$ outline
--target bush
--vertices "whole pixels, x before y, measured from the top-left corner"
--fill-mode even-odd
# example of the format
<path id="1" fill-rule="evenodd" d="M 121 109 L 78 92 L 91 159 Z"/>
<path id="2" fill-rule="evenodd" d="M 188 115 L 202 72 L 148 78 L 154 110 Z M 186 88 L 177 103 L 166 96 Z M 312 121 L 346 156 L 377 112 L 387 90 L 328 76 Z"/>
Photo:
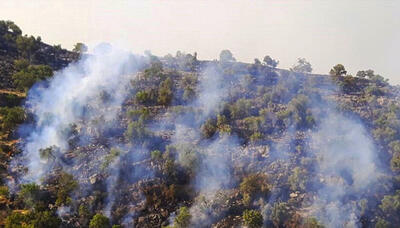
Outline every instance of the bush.
<path id="1" fill-rule="evenodd" d="M 160 160 L 162 159 L 162 155 L 161 151 L 157 150 L 153 150 L 152 152 L 151 150 L 151 159 L 154 160 Z"/>
<path id="2" fill-rule="evenodd" d="M 61 172 L 61 173 L 58 177 L 56 189 L 57 189 L 57 194 L 56 203 L 55 201 L 56 206 L 68 205 L 71 203 L 72 199 L 70 198 L 70 194 L 78 187 L 78 183 L 74 180 L 72 175 L 64 172 Z"/>
<path id="3" fill-rule="evenodd" d="M 140 104 L 147 104 L 145 105 L 153 104 L 155 102 L 156 98 L 156 92 L 153 90 L 149 90 L 151 91 L 140 91 L 136 93 L 135 97 L 136 101 Z"/>
<path id="4" fill-rule="evenodd" d="M 0 108 L 0 114 L 2 117 L 2 119 L 0 119 L 1 127 L 2 130 L 5 131 L 9 131 L 13 129 L 19 124 L 23 123 L 25 119 L 25 113 L 22 107 L 11 107 L 13 108 L 4 107 L 2 108 Z"/>
<path id="5" fill-rule="evenodd" d="M 250 100 L 240 99 L 230 106 L 230 114 L 233 119 L 241 119 L 246 117 L 249 116 L 251 105 L 251 104 Z"/>
<path id="6" fill-rule="evenodd" d="M 143 121 L 137 120 L 139 121 L 134 121 L 129 123 L 127 129 L 124 134 L 126 140 L 132 142 L 137 143 L 141 143 L 147 138 L 150 136 L 150 132 L 146 129 L 144 124 Z"/>
<path id="7" fill-rule="evenodd" d="M 211 138 L 215 133 L 217 129 L 216 126 L 215 120 L 213 119 L 209 119 L 205 121 L 205 122 L 201 127 L 201 132 L 203 137 L 206 138 Z"/>
<path id="8" fill-rule="evenodd" d="M 121 151 L 119 149 L 115 148 L 111 148 L 109 154 L 106 155 L 104 159 L 104 161 L 101 168 L 104 169 L 108 168 L 111 163 L 121 154 Z"/>
<path id="9" fill-rule="evenodd" d="M 174 222 L 175 227 L 178 228 L 185 228 L 190 227 L 190 223 L 191 217 L 189 210 L 187 207 L 181 207 L 179 210 L 178 214 L 175 219 Z"/>
<path id="10" fill-rule="evenodd" d="M 243 219 L 244 223 L 247 227 L 252 228 L 262 227 L 263 223 L 263 218 L 260 212 L 256 210 L 245 210 L 243 213 Z"/>
<path id="11" fill-rule="evenodd" d="M 110 223 L 109 219 L 105 216 L 101 214 L 96 214 L 91 220 L 89 224 L 89 228 L 108 228 L 110 227 Z"/>
<path id="12" fill-rule="evenodd" d="M 172 80 L 169 78 L 165 79 L 160 85 L 158 92 L 158 103 L 161 105 L 169 105 L 172 101 L 173 96 L 172 87 Z"/>
<path id="13" fill-rule="evenodd" d="M 254 197 L 259 196 L 264 197 L 270 192 L 269 187 L 267 181 L 267 176 L 263 174 L 252 174 L 244 178 L 240 184 L 240 192 L 242 193 L 244 200 L 245 205 L 249 205 L 249 204 Z"/>
<path id="14" fill-rule="evenodd" d="M 12 75 L 12 77 L 14 81 L 14 83 L 19 90 L 26 91 L 30 89 L 35 83 L 48 78 L 52 76 L 53 75 L 53 71 L 51 67 L 44 65 L 31 65 L 26 68 L 19 71 Z"/>

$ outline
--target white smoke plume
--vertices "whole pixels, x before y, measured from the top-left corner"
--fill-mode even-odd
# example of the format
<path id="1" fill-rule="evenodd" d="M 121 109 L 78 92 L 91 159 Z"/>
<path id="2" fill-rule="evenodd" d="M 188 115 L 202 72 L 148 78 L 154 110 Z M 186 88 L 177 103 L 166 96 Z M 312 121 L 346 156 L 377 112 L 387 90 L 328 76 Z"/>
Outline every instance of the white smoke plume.
<path id="1" fill-rule="evenodd" d="M 366 130 L 360 122 L 356 121 L 334 111 L 331 111 L 321 122 L 317 131 L 314 132 L 311 137 L 311 152 L 316 158 L 318 162 L 316 166 L 317 177 L 314 184 L 319 186 L 317 192 L 317 198 L 314 202 L 314 207 L 320 209 L 316 215 L 327 227 L 341 227 L 345 225 L 352 227 L 361 227 L 358 223 L 359 215 L 359 211 L 355 203 L 362 198 L 361 193 L 377 181 L 379 173 L 376 164 L 377 158 L 375 152 L 375 147 L 371 139 Z M 355 197 L 352 201 L 349 196 Z"/>
<path id="2" fill-rule="evenodd" d="M 111 126 L 126 96 L 130 94 L 129 83 L 136 73 L 146 62 L 145 58 L 136 56 L 130 53 L 114 47 L 108 44 L 101 44 L 96 46 L 90 54 L 81 60 L 56 73 L 48 82 L 36 85 L 29 92 L 25 107 L 32 116 L 33 124 L 20 126 L 20 132 L 25 141 L 22 147 L 23 152 L 22 156 L 25 160 L 28 171 L 22 181 L 34 181 L 39 182 L 46 173 L 48 164 L 40 158 L 39 150 L 53 146 L 59 148 L 61 153 L 55 157 L 60 156 L 68 150 L 68 131 L 71 125 L 82 121 L 86 128 L 80 130 L 86 132 L 80 141 L 90 140 L 90 135 L 99 130 L 104 130 Z"/>

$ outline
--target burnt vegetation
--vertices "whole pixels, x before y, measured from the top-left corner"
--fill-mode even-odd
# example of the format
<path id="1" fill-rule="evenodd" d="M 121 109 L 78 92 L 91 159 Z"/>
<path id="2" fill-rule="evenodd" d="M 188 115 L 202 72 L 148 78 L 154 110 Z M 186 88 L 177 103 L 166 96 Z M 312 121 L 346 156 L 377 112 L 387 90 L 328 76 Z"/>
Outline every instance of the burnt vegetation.
<path id="1" fill-rule="evenodd" d="M 328 75 L 312 74 L 311 64 L 301 57 L 290 71 L 277 68 L 279 61 L 268 56 L 251 64 L 237 62 L 229 50 L 222 51 L 218 61 L 202 61 L 197 59 L 197 54 L 178 53 L 158 58 L 147 52 L 148 61 L 130 81 L 129 94 L 119 109 L 116 120 L 110 124 L 101 115 L 89 120 L 84 119 L 59 130 L 68 137 L 68 151 L 63 151 L 56 146 L 42 148 L 37 152 L 42 162 L 47 163 L 46 175 L 37 183 L 19 183 L 19 177 L 27 171 L 23 165 L 14 166 L 10 164 L 22 153 L 20 145 L 27 133 L 17 129 L 23 123 L 31 124 L 36 121 L 24 108 L 25 94 L 39 83 L 45 84 L 52 79 L 54 73 L 71 63 L 85 57 L 86 45 L 78 43 L 73 52 L 43 43 L 40 38 L 25 36 L 15 23 L 0 20 L 0 224 L 6 227 L 152 227 L 212 227 L 232 227 L 244 225 L 248 227 L 325 227 L 315 211 L 320 209 L 312 202 L 321 188 L 333 182 L 352 182 L 351 175 L 344 170 L 341 176 L 333 177 L 324 176 L 317 171 L 322 159 L 315 154 L 311 154 L 311 139 L 318 130 L 323 118 L 335 111 L 349 118 L 356 119 L 364 126 L 375 147 L 377 167 L 382 170 L 374 186 L 344 195 L 343 199 L 352 203 L 357 211 L 356 222 L 363 227 L 398 227 L 400 223 L 400 121 L 399 88 L 389 84 L 387 80 L 371 70 L 359 71 L 356 76 L 348 75 L 343 64 L 335 65 Z M 225 87 L 224 98 L 210 114 L 196 103 L 201 95 L 202 72 L 211 67 L 221 78 Z M 231 174 L 217 189 L 211 189 L 212 197 L 200 187 L 198 178 L 206 178 L 220 165 L 216 161 L 227 150 L 230 155 L 223 157 L 228 166 L 218 175 Z M 226 137 L 235 138 L 233 146 L 215 149 L 212 143 Z M 98 90 L 98 98 L 106 108 L 113 95 Z M 187 131 L 180 135 L 175 120 L 185 124 Z M 203 223 L 196 221 L 203 215 L 207 221 Z M 198 134 L 192 141 L 191 134 Z M 85 109 L 90 112 L 89 104 Z"/>

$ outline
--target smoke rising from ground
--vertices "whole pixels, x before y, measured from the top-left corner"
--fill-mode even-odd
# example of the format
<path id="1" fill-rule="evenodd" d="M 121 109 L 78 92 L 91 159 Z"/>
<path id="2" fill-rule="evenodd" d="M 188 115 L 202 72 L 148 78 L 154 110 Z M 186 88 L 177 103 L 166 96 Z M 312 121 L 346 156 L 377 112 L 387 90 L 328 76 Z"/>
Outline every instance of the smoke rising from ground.
<path id="1" fill-rule="evenodd" d="M 48 163 L 40 155 L 39 150 L 54 146 L 60 149 L 57 161 L 68 149 L 68 139 L 72 130 L 71 125 L 78 122 L 84 122 L 86 128 L 79 130 L 87 133 L 80 140 L 80 142 L 90 140 L 90 134 L 99 134 L 98 131 L 105 132 L 115 119 L 120 107 L 126 96 L 130 94 L 129 83 L 133 76 L 145 62 L 143 57 L 138 57 L 129 53 L 106 44 L 100 44 L 93 49 L 92 53 L 76 63 L 72 63 L 69 67 L 55 74 L 50 81 L 37 85 L 29 91 L 25 107 L 31 113 L 34 123 L 30 125 L 24 125 L 20 127 L 20 131 L 24 138 L 23 155 L 27 162 L 28 172 L 24 177 L 25 181 L 38 181 L 46 174 Z"/>

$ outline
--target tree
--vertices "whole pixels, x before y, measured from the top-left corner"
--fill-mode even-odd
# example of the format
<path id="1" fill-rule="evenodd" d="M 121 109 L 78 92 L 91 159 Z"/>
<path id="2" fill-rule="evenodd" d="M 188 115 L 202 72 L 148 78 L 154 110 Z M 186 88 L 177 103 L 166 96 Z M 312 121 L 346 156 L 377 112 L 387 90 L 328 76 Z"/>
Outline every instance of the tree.
<path id="1" fill-rule="evenodd" d="M 52 76 L 53 75 L 53 71 L 51 67 L 46 65 L 31 65 L 26 68 L 19 71 L 12 75 L 12 77 L 14 81 L 14 83 L 19 90 L 24 90 L 26 91 L 30 89 L 35 83 L 48 78 Z M 17 62 L 17 66 L 20 68 L 22 67 L 26 67 L 23 62 Z"/>
<path id="2" fill-rule="evenodd" d="M 75 44 L 73 50 L 71 51 L 81 54 L 87 52 L 88 48 L 84 43 L 81 43 L 79 42 Z"/>
<path id="3" fill-rule="evenodd" d="M 89 228 L 108 228 L 110 227 L 110 223 L 109 219 L 105 216 L 101 214 L 96 214 L 91 220 L 89 224 Z"/>
<path id="4" fill-rule="evenodd" d="M 30 58 L 31 56 L 39 47 L 37 44 L 39 42 L 34 38 L 36 37 L 31 36 L 29 37 L 25 35 L 26 36 L 18 36 L 16 40 L 16 44 L 19 51 L 20 53 L 21 51 L 22 56 L 26 58 Z"/>
<path id="5" fill-rule="evenodd" d="M 262 227 L 263 223 L 263 218 L 261 214 L 258 210 L 244 210 L 242 218 L 243 216 L 244 223 L 247 227 L 251 228 L 255 228 Z"/>
<path id="6" fill-rule="evenodd" d="M 190 221 L 192 216 L 191 216 L 188 208 L 186 207 L 181 207 L 179 210 L 178 214 L 175 219 L 174 222 L 175 227 L 178 228 L 186 228 L 190 226 Z"/>
<path id="7" fill-rule="evenodd" d="M 312 72 L 312 68 L 310 63 L 304 58 L 298 58 L 297 63 L 297 64 L 293 66 L 290 70 L 294 72 L 303 73 L 310 73 Z"/>
<path id="8" fill-rule="evenodd" d="M 270 67 L 272 68 L 276 68 L 279 63 L 279 61 L 271 58 L 268 54 L 267 56 L 264 57 L 263 61 L 265 65 Z"/>
<path id="9" fill-rule="evenodd" d="M 364 71 L 358 71 L 356 75 L 358 77 L 359 77 L 366 78 L 364 77 L 372 78 L 374 75 L 374 71 L 372 70 L 364 70 L 366 71 L 362 70 Z"/>
<path id="10" fill-rule="evenodd" d="M 329 73 L 331 74 L 329 75 L 336 76 L 343 76 L 347 74 L 347 71 L 346 71 L 344 66 L 342 64 L 338 64 L 336 65 L 331 69 Z"/>
<path id="11" fill-rule="evenodd" d="M 232 53 L 230 52 L 232 51 L 226 50 L 222 50 L 219 56 L 220 58 L 220 62 L 233 62 L 237 60 L 234 58 Z"/>
<path id="12" fill-rule="evenodd" d="M 169 78 L 168 78 L 162 82 L 161 83 L 159 89 L 158 103 L 161 105 L 169 105 L 171 102 L 173 97 L 172 86 L 172 80 Z"/>
<path id="13" fill-rule="evenodd" d="M 256 65 L 260 65 L 261 63 L 261 61 L 257 58 L 254 59 L 254 64 Z"/>

